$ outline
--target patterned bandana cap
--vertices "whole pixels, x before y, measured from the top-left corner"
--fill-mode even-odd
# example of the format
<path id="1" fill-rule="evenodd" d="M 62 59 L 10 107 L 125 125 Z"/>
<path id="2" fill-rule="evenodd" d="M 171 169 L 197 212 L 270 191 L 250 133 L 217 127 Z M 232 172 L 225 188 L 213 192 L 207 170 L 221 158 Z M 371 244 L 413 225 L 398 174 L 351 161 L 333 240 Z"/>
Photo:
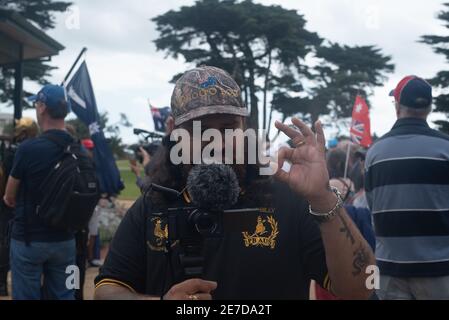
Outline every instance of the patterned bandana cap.
<path id="1" fill-rule="evenodd" d="M 176 126 L 193 119 L 212 114 L 227 114 L 248 117 L 248 111 L 242 100 L 240 88 L 232 77 L 225 71 L 215 67 L 204 66 L 188 71 L 177 81 L 171 100 L 171 106 Z"/>

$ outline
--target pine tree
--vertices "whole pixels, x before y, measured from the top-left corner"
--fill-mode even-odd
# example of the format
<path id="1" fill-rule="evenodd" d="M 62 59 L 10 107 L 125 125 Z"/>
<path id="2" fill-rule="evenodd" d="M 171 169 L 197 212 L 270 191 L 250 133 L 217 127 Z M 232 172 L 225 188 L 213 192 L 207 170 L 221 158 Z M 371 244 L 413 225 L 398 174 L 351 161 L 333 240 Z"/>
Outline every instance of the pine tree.
<path id="1" fill-rule="evenodd" d="M 383 85 L 387 74 L 394 71 L 394 65 L 390 63 L 391 57 L 383 55 L 380 49 L 373 46 L 356 46 L 352 47 L 333 43 L 327 43 L 316 48 L 316 56 L 318 62 L 312 70 L 310 79 L 313 80 L 313 85 L 307 88 L 307 95 L 293 97 L 287 92 L 277 92 L 274 97 L 273 104 L 274 108 L 283 114 L 285 118 L 289 116 L 300 114 L 304 116 L 309 116 L 313 123 L 322 115 L 330 114 L 334 119 L 351 117 L 353 105 L 357 95 L 363 95 L 368 102 L 374 87 Z"/>
<path id="2" fill-rule="evenodd" d="M 449 87 L 449 71 L 441 71 L 432 79 L 430 79 L 430 83 L 436 88 L 443 92 L 435 98 L 434 102 L 436 112 L 440 112 L 449 116 L 449 95 L 447 90 Z M 430 45 L 433 49 L 435 53 L 445 56 L 447 62 L 449 62 L 449 36 L 426 35 L 421 37 L 421 42 Z M 437 18 L 442 21 L 447 29 L 449 29 L 449 3 L 443 4 L 445 9 L 438 14 Z M 441 131 L 449 133 L 449 121 L 443 120 L 435 121 Z"/>
<path id="3" fill-rule="evenodd" d="M 262 96 L 263 127 L 269 129 L 273 110 L 279 111 L 284 117 L 300 114 L 316 119 L 320 115 L 333 113 L 337 116 L 349 116 L 357 93 L 369 95 L 373 87 L 383 84 L 386 74 L 394 70 L 394 66 L 390 62 L 391 58 L 382 54 L 381 50 L 373 46 L 351 47 L 326 42 L 315 33 L 307 30 L 305 17 L 295 10 L 288 10 L 278 6 L 267 6 L 255 3 L 250 0 L 199 0 L 194 5 L 181 7 L 178 11 L 170 11 L 153 19 L 156 23 L 160 36 L 155 41 L 157 49 L 165 51 L 167 55 L 177 58 L 182 55 L 186 62 L 198 65 L 207 64 L 223 68 L 229 72 L 241 86 L 244 99 L 251 109 L 249 126 L 255 129 L 259 127 L 259 100 Z M 267 99 L 270 94 L 274 96 L 270 107 Z M 311 59 L 317 61 L 316 65 L 309 63 Z"/>
<path id="4" fill-rule="evenodd" d="M 259 92 L 262 97 L 263 127 L 266 127 L 268 112 L 268 93 L 272 91 L 274 87 L 281 85 L 292 90 L 298 88 L 297 83 L 293 76 L 296 70 L 307 70 L 305 63 L 306 56 L 322 41 L 317 34 L 305 29 L 306 19 L 294 10 L 287 10 L 279 6 L 267 6 L 254 3 L 249 0 L 242 1 L 230 0 L 201 0 L 189 7 L 185 6 L 176 11 L 170 11 L 153 19 L 156 23 L 160 36 L 155 41 L 157 49 L 165 51 L 169 55 L 175 58 L 182 55 L 186 62 L 198 65 L 206 64 L 220 67 L 226 70 L 234 77 L 241 87 L 245 102 L 250 107 L 251 111 L 249 126 L 255 129 L 259 128 Z"/>

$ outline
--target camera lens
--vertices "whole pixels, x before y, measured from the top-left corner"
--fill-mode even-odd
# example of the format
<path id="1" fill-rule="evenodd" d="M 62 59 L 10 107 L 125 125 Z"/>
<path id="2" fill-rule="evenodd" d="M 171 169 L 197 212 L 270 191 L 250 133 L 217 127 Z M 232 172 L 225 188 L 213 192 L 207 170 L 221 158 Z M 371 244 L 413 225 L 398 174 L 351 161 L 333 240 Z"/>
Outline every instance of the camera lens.
<path id="1" fill-rule="evenodd" d="M 195 227 L 198 233 L 199 233 L 204 236 L 206 236 L 213 235 L 217 229 L 218 226 L 217 217 L 216 215 L 205 212 L 199 210 L 195 210 L 190 216 L 189 220 Z"/>

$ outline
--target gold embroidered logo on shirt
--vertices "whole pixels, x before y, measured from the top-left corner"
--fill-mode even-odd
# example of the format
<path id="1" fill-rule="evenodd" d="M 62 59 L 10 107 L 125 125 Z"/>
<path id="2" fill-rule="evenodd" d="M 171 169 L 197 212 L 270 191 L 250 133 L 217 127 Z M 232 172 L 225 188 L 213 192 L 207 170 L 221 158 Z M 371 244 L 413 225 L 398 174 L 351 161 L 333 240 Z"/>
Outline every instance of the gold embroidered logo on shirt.
<path id="1" fill-rule="evenodd" d="M 276 239 L 279 233 L 278 227 L 278 223 L 272 216 L 268 216 L 266 219 L 261 216 L 258 216 L 255 231 L 253 234 L 247 232 L 243 232 L 243 238 L 245 246 L 248 247 L 254 246 L 255 247 L 267 247 L 271 249 L 275 249 L 276 243 Z"/>
<path id="2" fill-rule="evenodd" d="M 152 222 L 154 226 L 153 230 L 154 240 L 152 244 L 149 240 L 148 245 L 152 251 L 166 251 L 166 241 L 168 238 L 168 225 L 161 220 L 163 219 L 158 218 L 154 218 L 150 220 Z"/>

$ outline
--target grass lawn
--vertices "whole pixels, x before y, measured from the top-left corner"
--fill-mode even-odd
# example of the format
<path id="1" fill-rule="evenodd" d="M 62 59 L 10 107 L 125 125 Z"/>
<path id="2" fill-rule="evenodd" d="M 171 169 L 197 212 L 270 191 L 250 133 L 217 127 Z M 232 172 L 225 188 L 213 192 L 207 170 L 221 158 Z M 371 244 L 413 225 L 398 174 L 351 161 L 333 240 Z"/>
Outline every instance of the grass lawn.
<path id="1" fill-rule="evenodd" d="M 121 177 L 125 185 L 125 189 L 120 193 L 119 199 L 124 200 L 136 200 L 140 196 L 140 192 L 139 188 L 135 184 L 136 179 L 134 173 L 130 170 L 129 166 L 129 162 L 126 160 L 120 160 L 116 162 L 120 173 Z"/>

